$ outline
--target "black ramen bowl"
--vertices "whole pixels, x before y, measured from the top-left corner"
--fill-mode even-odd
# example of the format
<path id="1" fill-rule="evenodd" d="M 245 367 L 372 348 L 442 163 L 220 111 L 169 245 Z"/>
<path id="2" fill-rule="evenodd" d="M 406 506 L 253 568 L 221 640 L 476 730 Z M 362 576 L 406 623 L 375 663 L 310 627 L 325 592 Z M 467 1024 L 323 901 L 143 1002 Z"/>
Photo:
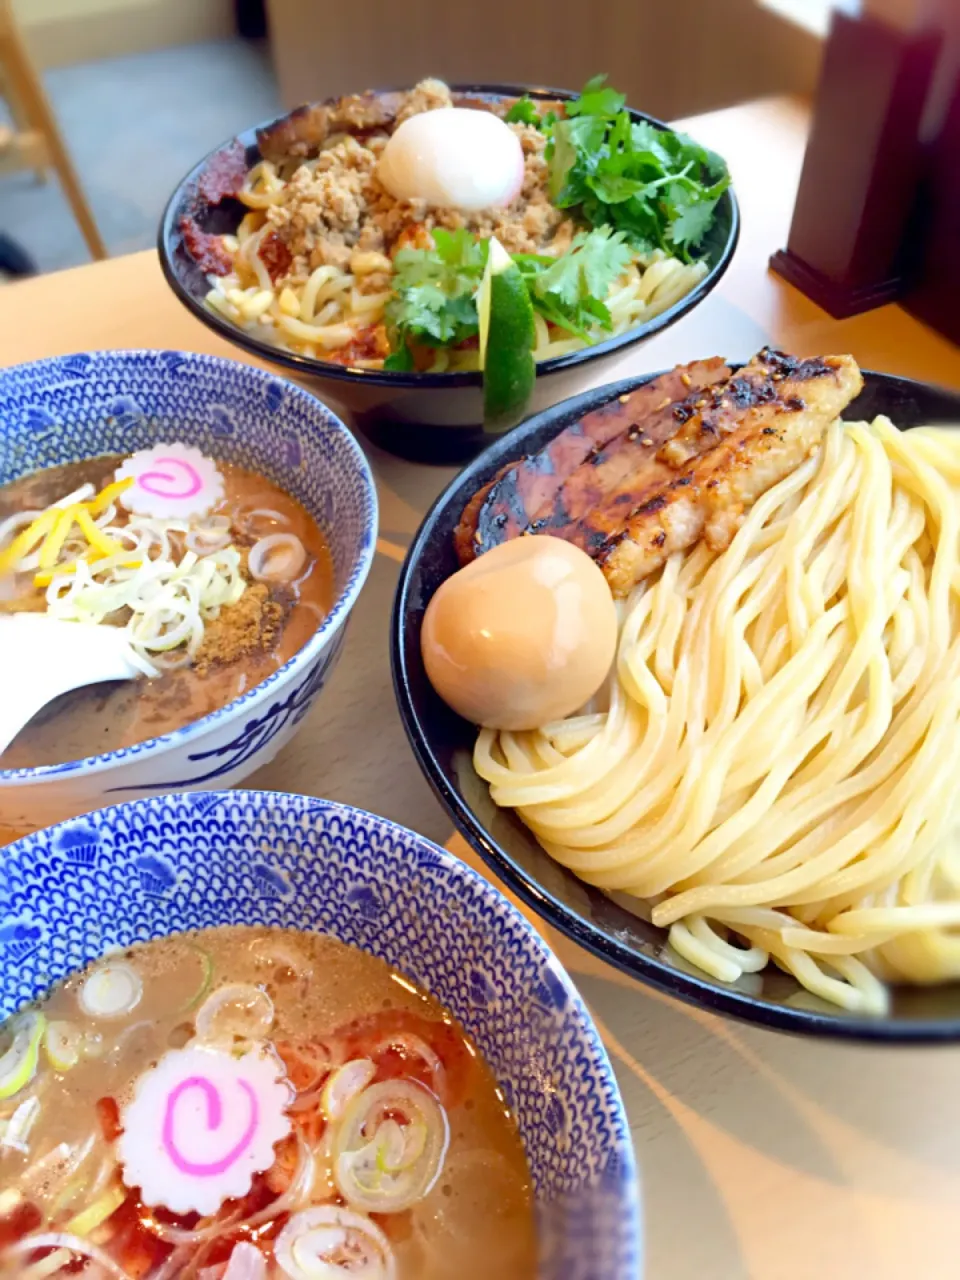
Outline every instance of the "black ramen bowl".
<path id="1" fill-rule="evenodd" d="M 197 200 L 198 183 L 217 158 L 240 142 L 250 168 L 261 159 L 256 132 L 267 124 L 248 129 L 209 154 L 185 176 L 170 198 L 161 222 L 158 244 L 161 265 L 170 287 L 191 312 L 223 338 L 266 361 L 292 370 L 309 388 L 350 419 L 375 444 L 401 456 L 438 463 L 460 462 L 477 454 L 490 440 L 482 432 L 482 386 L 480 373 L 412 373 L 372 370 L 340 365 L 284 350 L 241 329 L 204 304 L 209 287 L 205 274 L 185 245 L 180 221 L 189 214 L 203 232 L 220 235 L 234 232 L 247 209 L 238 200 L 228 199 L 212 208 Z M 539 363 L 531 413 L 549 407 L 594 383 L 616 356 L 669 327 L 695 307 L 713 290 L 730 264 L 739 236 L 739 210 L 733 190 L 728 188 L 718 204 L 714 222 L 704 246 L 709 272 L 690 293 L 644 325 L 591 347 Z M 475 99 L 513 99 L 524 94 L 539 100 L 569 100 L 577 96 L 569 91 L 510 85 L 452 85 L 453 94 Z M 665 130 L 667 124 L 631 108 L 633 118 Z"/>
<path id="2" fill-rule="evenodd" d="M 391 635 L 394 686 L 402 720 L 419 764 L 460 831 L 494 871 L 539 915 L 579 944 L 647 984 L 699 1006 L 768 1027 L 792 1032 L 870 1041 L 907 1042 L 960 1041 L 960 985 L 895 989 L 889 1014 L 881 1018 L 850 1014 L 820 999 L 773 966 L 729 984 L 714 980 L 690 965 L 668 945 L 667 932 L 638 917 L 549 858 L 512 811 L 497 809 L 471 761 L 477 729 L 450 710 L 429 685 L 421 656 L 420 631 L 425 607 L 440 584 L 458 568 L 452 535 L 468 499 L 504 465 L 541 448 L 560 431 L 589 412 L 658 375 L 651 374 L 595 389 L 536 415 L 482 454 L 455 479 L 425 518 L 405 560 L 396 595 Z M 928 424 L 960 423 L 960 393 L 890 375 L 866 372 L 864 390 L 843 415 L 849 420 L 865 420 L 884 413 L 902 429 Z"/>

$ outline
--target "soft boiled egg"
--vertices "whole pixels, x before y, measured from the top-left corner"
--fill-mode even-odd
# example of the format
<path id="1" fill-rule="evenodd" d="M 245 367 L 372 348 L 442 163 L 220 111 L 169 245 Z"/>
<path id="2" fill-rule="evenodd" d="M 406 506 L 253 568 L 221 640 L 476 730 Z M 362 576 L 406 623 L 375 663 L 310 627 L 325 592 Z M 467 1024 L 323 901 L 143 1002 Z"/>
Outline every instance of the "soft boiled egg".
<path id="1" fill-rule="evenodd" d="M 484 110 L 452 107 L 419 113 L 403 121 L 385 145 L 376 173 L 383 186 L 399 201 L 422 199 L 432 206 L 470 211 L 507 206 L 519 195 L 524 175 L 524 158 L 519 138 L 500 117 Z"/>
<path id="2" fill-rule="evenodd" d="M 428 679 L 445 702 L 466 719 L 487 728 L 516 731 L 534 729 L 580 710 L 599 690 L 612 666 L 617 642 L 617 615 L 611 593 L 601 570 L 582 550 L 563 540 L 548 536 L 525 536 L 498 545 L 451 576 L 440 586 L 426 609 L 421 634 L 421 648 Z"/>

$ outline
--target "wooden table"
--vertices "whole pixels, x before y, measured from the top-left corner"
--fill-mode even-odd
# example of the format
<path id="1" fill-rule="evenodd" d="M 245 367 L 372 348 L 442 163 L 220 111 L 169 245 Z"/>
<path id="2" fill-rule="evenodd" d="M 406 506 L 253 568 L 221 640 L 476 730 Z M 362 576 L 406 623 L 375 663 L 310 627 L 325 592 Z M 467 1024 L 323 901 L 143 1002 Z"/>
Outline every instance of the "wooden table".
<path id="1" fill-rule="evenodd" d="M 615 1062 L 634 1132 L 642 1172 L 650 1280 L 825 1280 L 899 1280 L 913 1268 L 927 1280 L 960 1276 L 960 1049 L 869 1049 L 792 1039 L 717 1019 L 652 993 L 545 929 L 591 1007 Z M 851 351 L 861 364 L 960 387 L 960 351 L 893 306 L 837 323 L 765 270 L 768 255 L 785 241 L 802 155 L 807 117 L 801 103 L 776 99 L 685 121 L 686 128 L 728 158 L 742 204 L 744 232 L 735 262 L 716 294 L 677 327 L 624 358 L 617 377 L 715 353 L 743 359 L 768 340 L 805 354 Z M 250 785 L 322 795 L 373 810 L 454 848 L 473 862 L 417 770 L 393 706 L 388 653 L 388 618 L 399 561 L 428 504 L 451 479 L 453 470 L 410 465 L 370 449 L 381 497 L 381 550 L 354 615 L 346 651 L 330 685 L 296 740 Z M 183 348 L 242 357 L 184 311 L 165 287 L 154 253 L 143 253 L 5 287 L 0 322 L 0 362 L 11 363 L 74 350 L 133 346 Z"/>

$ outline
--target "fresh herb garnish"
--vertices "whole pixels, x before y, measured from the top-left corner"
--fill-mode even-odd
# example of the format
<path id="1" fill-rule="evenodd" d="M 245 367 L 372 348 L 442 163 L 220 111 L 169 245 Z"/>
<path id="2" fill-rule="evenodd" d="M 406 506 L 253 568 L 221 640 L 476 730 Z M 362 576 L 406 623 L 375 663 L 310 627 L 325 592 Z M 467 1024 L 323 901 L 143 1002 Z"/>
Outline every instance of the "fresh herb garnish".
<path id="1" fill-rule="evenodd" d="M 586 340 L 591 341 L 590 330 L 597 326 L 610 330 L 612 322 L 605 300 L 613 283 L 629 265 L 633 253 L 623 234 L 606 227 L 576 234 L 569 250 L 559 258 L 536 255 L 515 255 L 515 260 L 525 277 L 534 307 L 550 322 Z"/>
<path id="2" fill-rule="evenodd" d="M 536 105 L 530 97 L 526 95 L 515 101 L 506 114 L 504 118 L 507 123 L 520 123 L 540 128 L 541 124 L 541 117 Z"/>
<path id="3" fill-rule="evenodd" d="M 409 347 L 410 341 L 432 348 L 454 346 L 479 333 L 475 295 L 485 267 L 488 244 L 463 228 L 453 231 L 436 228 L 432 232 L 435 249 L 405 249 L 398 251 L 394 259 L 394 295 L 387 304 L 385 317 L 392 353 L 383 364 L 385 368 L 407 372 L 414 367 Z"/>
<path id="4" fill-rule="evenodd" d="M 433 232 L 435 250 L 406 249 L 398 252 L 395 259 L 395 292 L 385 311 L 392 352 L 383 362 L 386 370 L 406 372 L 415 369 L 410 343 L 433 349 L 458 345 L 479 333 L 476 295 L 488 255 L 488 240 L 477 239 L 464 229 L 451 232 L 436 227 Z M 568 251 L 559 257 L 531 254 L 512 255 L 528 288 L 533 305 L 546 321 L 590 342 L 594 328 L 611 329 L 612 321 L 605 301 L 611 286 L 631 262 L 632 251 L 623 233 L 604 227 L 576 234 Z"/>
<path id="5" fill-rule="evenodd" d="M 731 181 L 723 159 L 682 134 L 656 128 L 646 122 L 634 123 L 624 105 L 625 97 L 606 85 L 604 76 L 589 82 L 578 99 L 566 106 L 566 118 L 553 122 L 547 149 L 551 199 L 559 208 L 576 208 L 593 227 L 606 226 L 623 232 L 631 246 L 642 253 L 659 249 L 688 261 L 712 224 L 715 206 Z"/>
<path id="6" fill-rule="evenodd" d="M 578 99 L 566 105 L 566 115 L 571 118 L 581 115 L 608 117 L 613 118 L 623 109 L 627 97 L 606 84 L 606 76 L 601 74 L 588 81 Z"/>

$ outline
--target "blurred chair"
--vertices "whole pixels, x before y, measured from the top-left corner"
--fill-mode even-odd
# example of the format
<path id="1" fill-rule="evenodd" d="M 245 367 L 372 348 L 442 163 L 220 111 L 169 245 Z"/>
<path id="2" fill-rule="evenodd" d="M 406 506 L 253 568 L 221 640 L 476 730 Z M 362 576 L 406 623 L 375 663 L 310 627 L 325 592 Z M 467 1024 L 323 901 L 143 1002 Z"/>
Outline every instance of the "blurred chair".
<path id="1" fill-rule="evenodd" d="M 14 125 L 12 129 L 0 125 L 0 174 L 25 168 L 34 170 L 40 180 L 44 180 L 49 166 L 56 170 L 64 192 L 92 257 L 98 260 L 107 257 L 107 252 L 63 140 L 40 77 L 33 64 L 13 14 L 11 0 L 0 0 L 0 96 L 7 101 Z"/>

